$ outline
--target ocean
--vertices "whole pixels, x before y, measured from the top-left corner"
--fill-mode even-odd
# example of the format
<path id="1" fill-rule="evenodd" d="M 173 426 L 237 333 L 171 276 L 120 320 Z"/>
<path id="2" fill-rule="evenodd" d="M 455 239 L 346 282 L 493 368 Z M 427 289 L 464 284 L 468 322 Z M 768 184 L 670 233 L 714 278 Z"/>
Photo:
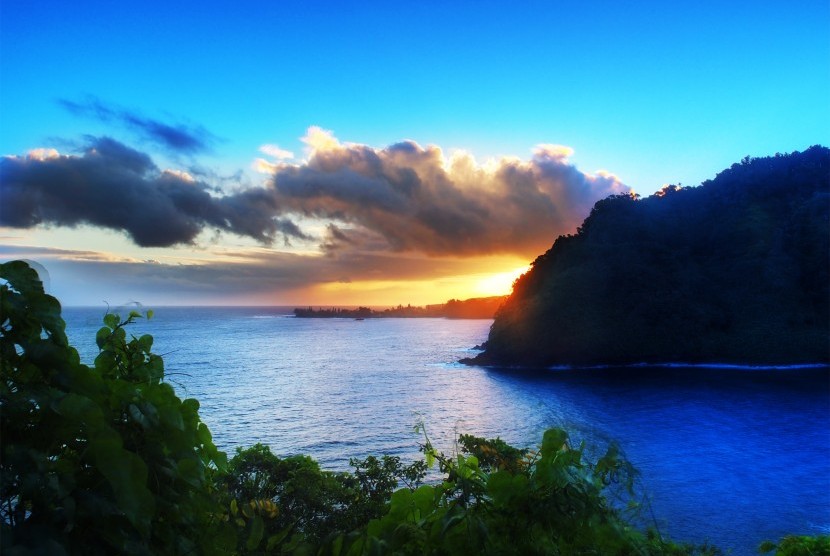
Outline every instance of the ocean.
<path id="1" fill-rule="evenodd" d="M 139 320 L 128 332 L 155 336 L 154 352 L 164 356 L 167 379 L 182 398 L 195 397 L 217 445 L 232 455 L 235 449 L 262 442 L 278 455 L 309 454 L 326 469 L 345 470 L 351 457 L 392 454 L 406 461 L 416 459 L 423 436 L 413 430 L 421 422 L 435 447 L 452 454 L 457 433 L 500 438 L 519 447 L 537 446 L 545 428 L 565 427 L 575 442 L 584 441 L 590 453 L 599 454 L 613 441 L 640 472 L 639 487 L 644 502 L 642 519 L 678 541 L 715 544 L 737 556 L 756 554 L 758 543 L 788 534 L 830 534 L 830 372 L 827 367 L 775 369 L 659 367 L 537 370 L 495 369 L 462 366 L 457 360 L 475 353 L 471 348 L 485 340 L 491 320 L 403 319 L 297 319 L 285 308 L 158 308 L 150 321 Z M 85 362 L 91 363 L 97 353 L 94 338 L 106 308 L 64 308 L 68 336 Z"/>

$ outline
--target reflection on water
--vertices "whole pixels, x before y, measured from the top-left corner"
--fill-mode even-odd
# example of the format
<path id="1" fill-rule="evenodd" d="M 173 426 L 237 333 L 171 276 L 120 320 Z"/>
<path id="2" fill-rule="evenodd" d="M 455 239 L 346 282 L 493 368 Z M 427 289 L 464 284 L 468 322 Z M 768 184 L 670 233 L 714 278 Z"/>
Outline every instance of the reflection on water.
<path id="1" fill-rule="evenodd" d="M 455 362 L 486 337 L 490 321 L 427 319 L 295 319 L 276 309 L 158 309 L 154 320 L 135 326 L 136 332 L 155 334 L 154 352 L 164 354 L 168 376 L 182 397 L 196 397 L 218 445 L 227 450 L 263 441 L 279 454 L 307 453 L 331 469 L 348 468 L 348 458 L 384 453 L 415 459 L 419 440 L 412 427 L 422 418 L 433 442 L 449 453 L 457 432 L 498 437 L 521 446 L 535 445 L 546 428 L 559 425 L 598 450 L 615 440 L 642 474 L 642 487 L 649 495 L 661 529 L 680 539 L 701 542 L 707 539 L 738 554 L 754 554 L 757 542 L 789 533 L 815 533 L 830 528 L 830 386 L 827 369 L 767 370 L 652 368 L 536 372 L 463 367 Z M 89 362 L 95 355 L 94 338 L 103 310 L 65 310 L 70 338 Z"/>

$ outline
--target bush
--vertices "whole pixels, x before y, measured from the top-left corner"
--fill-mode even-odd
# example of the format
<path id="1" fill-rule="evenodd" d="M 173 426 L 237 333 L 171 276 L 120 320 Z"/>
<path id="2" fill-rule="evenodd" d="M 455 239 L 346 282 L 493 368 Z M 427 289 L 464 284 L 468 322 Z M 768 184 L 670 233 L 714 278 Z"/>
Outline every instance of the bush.
<path id="1" fill-rule="evenodd" d="M 0 278 L 6 281 L 0 288 L 0 396 L 2 451 L 0 462 L 0 509 L 2 548 L 4 555 L 32 551 L 53 554 L 92 554 L 115 553 L 148 554 L 223 553 L 235 543 L 234 530 L 217 522 L 220 508 L 210 488 L 210 471 L 226 466 L 224 455 L 214 447 L 208 427 L 199 419 L 197 400 L 180 400 L 164 380 L 163 360 L 151 352 L 153 338 L 146 336 L 128 338 L 124 327 L 143 315 L 133 311 L 125 320 L 108 313 L 96 338 L 100 351 L 93 368 L 80 363 L 77 351 L 68 344 L 58 300 L 45 293 L 36 272 L 20 261 L 0 264 Z"/>

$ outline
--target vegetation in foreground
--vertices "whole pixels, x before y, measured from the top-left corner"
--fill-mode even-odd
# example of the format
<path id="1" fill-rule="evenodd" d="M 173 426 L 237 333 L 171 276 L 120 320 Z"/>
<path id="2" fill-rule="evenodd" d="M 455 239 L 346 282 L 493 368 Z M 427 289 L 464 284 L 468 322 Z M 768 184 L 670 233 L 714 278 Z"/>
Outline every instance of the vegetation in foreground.
<path id="1" fill-rule="evenodd" d="M 634 195 L 617 195 L 598 201 L 576 234 L 559 237 L 548 251 L 536 259 L 530 270 L 515 282 L 513 292 L 496 314 L 484 352 L 471 362 L 478 364 L 542 366 L 685 362 L 690 363 L 783 364 L 830 363 L 830 148 L 815 146 L 800 153 L 753 159 L 748 157 L 698 187 L 669 186 L 644 200 Z"/>
<path id="2" fill-rule="evenodd" d="M 0 548 L 4 554 L 299 554 L 344 555 L 383 554 L 718 554 L 717 548 L 680 545 L 632 527 L 634 472 L 613 447 L 595 462 L 586 461 L 582 447 L 572 446 L 564 430 L 548 430 L 538 451 L 517 449 L 499 441 L 461 435 L 458 453 L 450 457 L 435 451 L 424 433 L 423 460 L 407 466 L 390 456 L 353 461 L 353 473 L 322 471 L 314 460 L 303 455 L 280 459 L 262 444 L 239 452 L 230 461 L 214 446 L 208 427 L 199 419 L 197 400 L 181 400 L 164 380 L 163 359 L 152 352 L 152 336 L 128 337 L 126 326 L 153 314 L 106 315 L 96 338 L 100 351 L 92 367 L 81 363 L 76 350 L 68 344 L 58 301 L 44 292 L 35 272 L 21 261 L 0 264 L 0 374 L 0 435 Z M 789 537 L 761 548 L 779 554 L 827 554 L 828 537 Z M 428 468 L 437 465 L 443 477 L 440 482 L 422 484 Z"/>

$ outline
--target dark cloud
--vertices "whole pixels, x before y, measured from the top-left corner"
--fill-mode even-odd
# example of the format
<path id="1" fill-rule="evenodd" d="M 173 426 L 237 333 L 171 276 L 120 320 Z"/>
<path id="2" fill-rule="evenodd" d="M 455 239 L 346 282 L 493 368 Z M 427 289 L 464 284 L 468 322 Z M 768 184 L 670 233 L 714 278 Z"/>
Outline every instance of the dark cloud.
<path id="1" fill-rule="evenodd" d="M 139 246 L 167 246 L 192 242 L 203 229 L 225 230 L 269 245 L 277 237 L 308 241 L 316 239 L 326 255 L 394 252 L 467 257 L 504 253 L 530 258 L 545 250 L 557 235 L 574 231 L 598 199 L 629 190 L 611 174 L 585 175 L 568 162 L 569 148 L 540 145 L 531 160 L 503 159 L 483 166 L 464 153 L 446 157 L 438 147 L 403 142 L 381 149 L 355 144 L 342 145 L 328 133 L 312 127 L 305 140 L 310 147 L 309 161 L 298 164 L 273 164 L 273 179 L 264 186 L 235 187 L 232 194 L 220 194 L 229 187 L 226 180 L 218 182 L 204 169 L 195 174 L 159 169 L 148 155 L 108 138 L 87 137 L 88 144 L 81 156 L 65 156 L 51 150 L 34 151 L 27 157 L 7 157 L 0 161 L 0 225 L 26 229 L 40 224 L 72 226 L 84 223 L 127 232 Z M 326 227 L 320 238 L 311 238 L 291 219 L 299 215 L 319 219 Z"/>
<path id="2" fill-rule="evenodd" d="M 67 226 L 86 224 L 124 231 L 140 246 L 167 246 L 192 242 L 203 229 L 212 228 L 250 237 L 267 245 L 279 234 L 286 238 L 310 239 L 290 220 L 275 217 L 279 211 L 274 195 L 268 190 L 260 188 L 244 189 L 231 195 L 217 196 L 211 194 L 210 187 L 185 173 L 159 170 L 147 155 L 108 138 L 88 138 L 89 144 L 81 156 L 67 156 L 45 151 L 23 157 L 6 157 L 0 160 L 0 225 L 18 228 L 30 228 L 40 224 Z"/>
<path id="3" fill-rule="evenodd" d="M 210 146 L 216 139 L 212 134 L 203 128 L 180 125 L 171 125 L 152 119 L 144 117 L 134 112 L 106 104 L 95 98 L 89 98 L 82 102 L 76 102 L 64 99 L 58 101 L 60 105 L 73 114 L 86 117 L 91 117 L 107 123 L 115 122 L 137 132 L 140 136 L 176 153 L 187 154 L 195 154 L 208 150 Z"/>
<path id="4" fill-rule="evenodd" d="M 355 228 L 347 228 L 338 226 L 333 223 L 329 223 L 326 228 L 320 248 L 329 255 L 335 254 L 341 251 L 357 251 L 370 252 L 389 251 L 389 244 L 382 236 L 372 231 L 361 227 Z"/>
<path id="5" fill-rule="evenodd" d="M 404 142 L 380 149 L 354 144 L 341 145 L 327 132 L 312 127 L 305 141 L 312 147 L 310 159 L 303 165 L 283 165 L 275 170 L 273 184 L 281 210 L 339 222 L 338 226 L 328 228 L 322 247 L 328 251 L 358 247 L 362 243 L 376 247 L 378 237 L 384 241 L 388 250 L 421 252 L 432 255 L 478 255 L 494 253 L 510 253 L 532 256 L 546 249 L 557 235 L 574 231 L 596 201 L 613 193 L 629 190 L 613 176 L 605 174 L 593 176 L 582 173 L 568 162 L 569 148 L 541 145 L 531 160 L 503 159 L 486 167 L 476 164 L 472 157 L 462 154 L 447 158 L 438 147 L 423 148 L 412 142 Z"/>

